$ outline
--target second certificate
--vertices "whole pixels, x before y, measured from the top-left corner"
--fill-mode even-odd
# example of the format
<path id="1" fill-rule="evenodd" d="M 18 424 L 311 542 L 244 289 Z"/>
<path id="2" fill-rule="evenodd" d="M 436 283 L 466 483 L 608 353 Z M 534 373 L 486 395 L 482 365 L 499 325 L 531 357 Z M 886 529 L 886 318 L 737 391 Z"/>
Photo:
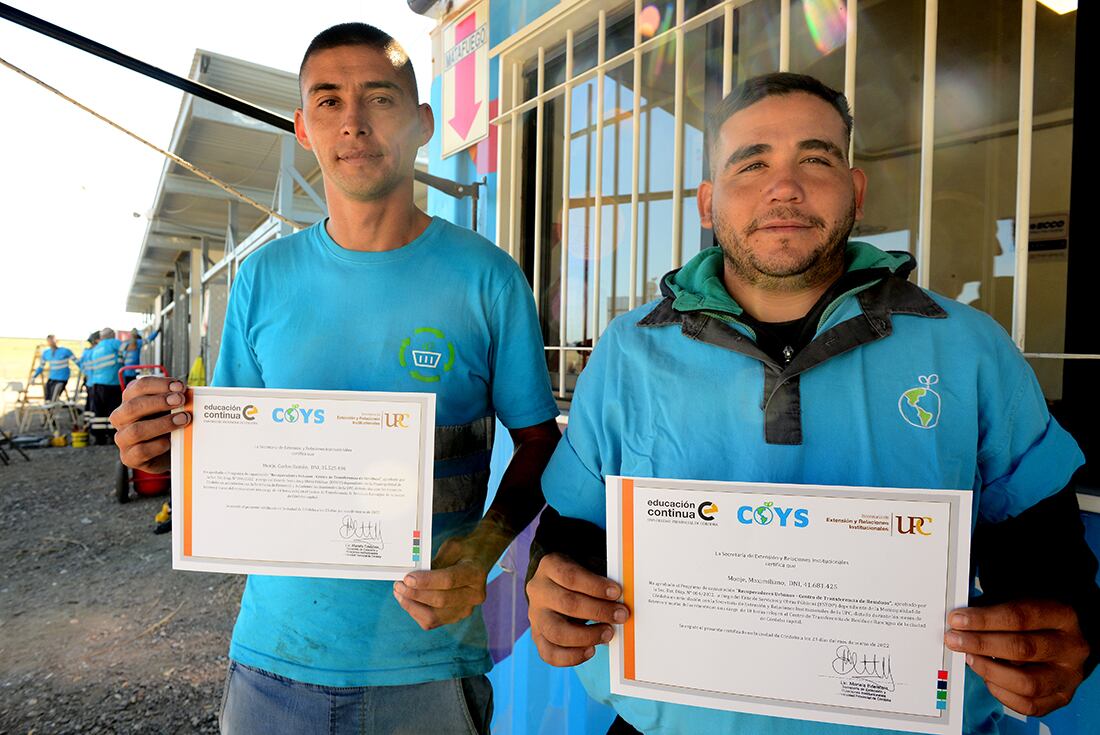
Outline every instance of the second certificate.
<path id="1" fill-rule="evenodd" d="M 932 733 L 959 732 L 962 700 L 962 657 L 943 648 L 944 620 L 950 608 L 966 604 L 969 525 L 969 492 L 756 485 L 609 478 L 609 574 L 620 574 L 632 616 L 612 648 L 612 692 L 634 696 L 761 714 Z"/>

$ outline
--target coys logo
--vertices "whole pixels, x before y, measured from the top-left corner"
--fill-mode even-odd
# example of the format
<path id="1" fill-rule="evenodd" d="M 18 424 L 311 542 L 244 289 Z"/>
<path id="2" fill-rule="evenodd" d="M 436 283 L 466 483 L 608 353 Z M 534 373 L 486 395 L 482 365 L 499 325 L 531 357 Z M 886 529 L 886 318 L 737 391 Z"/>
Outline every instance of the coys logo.
<path id="1" fill-rule="evenodd" d="M 281 423 L 294 424 L 298 423 L 319 425 L 325 423 L 325 409 L 310 409 L 302 407 L 300 404 L 295 403 L 289 407 L 277 407 L 272 410 L 272 419 L 277 423 Z"/>
<path id="2" fill-rule="evenodd" d="M 767 526 L 777 521 L 779 527 L 785 527 L 789 525 L 795 528 L 802 528 L 809 525 L 809 513 L 807 508 L 786 508 L 775 505 L 773 501 L 768 501 L 755 508 L 749 505 L 741 506 L 737 512 L 738 521 L 745 525 L 757 524 L 763 526 Z"/>

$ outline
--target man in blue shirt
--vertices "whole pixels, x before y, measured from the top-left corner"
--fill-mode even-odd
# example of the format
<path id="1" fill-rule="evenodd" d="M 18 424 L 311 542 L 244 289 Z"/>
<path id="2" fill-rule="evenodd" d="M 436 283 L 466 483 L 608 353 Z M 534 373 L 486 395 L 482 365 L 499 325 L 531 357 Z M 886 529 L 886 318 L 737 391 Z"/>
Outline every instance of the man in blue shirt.
<path id="1" fill-rule="evenodd" d="M 77 361 L 73 352 L 67 348 L 58 346 L 55 336 L 51 334 L 47 336 L 48 347 L 42 354 L 40 366 L 33 372 L 32 380 L 40 375 L 48 367 L 48 378 L 44 387 L 44 401 L 48 403 L 54 401 L 66 385 L 70 377 L 69 361 Z"/>
<path id="2" fill-rule="evenodd" d="M 479 611 L 490 566 L 544 505 L 537 481 L 560 435 L 532 295 L 521 271 L 508 255 L 479 236 L 419 211 L 413 201 L 415 152 L 431 138 L 434 122 L 430 106 L 418 102 L 412 64 L 390 36 L 365 24 L 346 24 L 323 31 L 307 49 L 300 74 L 302 106 L 294 115 L 298 142 L 315 154 L 323 173 L 329 217 L 312 227 L 264 246 L 243 263 L 233 284 L 213 381 L 218 386 L 433 392 L 437 395 L 432 571 L 414 572 L 395 584 L 370 581 L 250 576 L 230 648 L 231 665 L 222 716 L 225 733 L 298 732 L 487 732 L 491 715 L 487 637 Z M 168 467 L 169 432 L 191 420 L 187 414 L 162 415 L 184 402 L 182 381 L 144 377 L 127 387 L 125 404 L 113 415 L 121 458 L 130 466 L 157 472 Z M 484 519 L 492 430 L 497 419 L 510 431 L 516 450 Z"/>
<path id="3" fill-rule="evenodd" d="M 89 395 L 89 408 L 95 417 L 107 418 L 123 402 L 118 372 L 123 364 L 123 345 L 112 328 L 106 327 L 99 331 L 99 339 L 85 362 L 83 355 L 81 366 L 87 376 L 87 383 Z M 107 444 L 112 430 L 93 428 L 91 432 L 97 444 Z"/>
<path id="4" fill-rule="evenodd" d="M 867 178 L 847 162 L 852 120 L 844 97 L 808 76 L 776 74 L 748 80 L 720 104 L 708 126 L 711 177 L 698 188 L 701 220 L 721 246 L 705 250 L 662 280 L 662 298 L 617 319 L 609 326 L 577 384 L 567 430 L 542 479 L 549 508 L 539 529 L 528 589 L 533 639 L 546 662 L 574 666 L 590 694 L 619 711 L 614 732 L 832 735 L 865 729 L 684 706 L 610 694 L 605 644 L 632 612 L 619 602 L 620 585 L 604 577 L 605 478 L 609 475 L 736 481 L 973 490 L 976 527 L 973 558 L 985 595 L 971 592 L 978 606 L 952 612 L 944 644 L 967 654 L 965 732 L 996 733 L 1002 704 L 1025 714 L 1042 714 L 1067 703 L 1091 666 L 1089 640 L 1096 641 L 1096 563 L 1084 543 L 1070 477 L 1084 460 L 1076 443 L 1049 415 L 1035 375 L 1003 330 L 985 314 L 907 283 L 913 258 L 847 239 L 862 214 Z M 998 541 L 994 555 L 987 531 L 1029 516 L 1055 526 L 1041 544 Z"/>

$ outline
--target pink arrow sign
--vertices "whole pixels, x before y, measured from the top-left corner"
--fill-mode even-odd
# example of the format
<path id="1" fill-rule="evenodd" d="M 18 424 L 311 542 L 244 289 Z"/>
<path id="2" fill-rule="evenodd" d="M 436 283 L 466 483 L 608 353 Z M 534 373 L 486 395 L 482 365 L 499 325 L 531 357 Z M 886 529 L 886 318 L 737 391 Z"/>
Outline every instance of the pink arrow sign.
<path id="1" fill-rule="evenodd" d="M 454 116 L 449 120 L 449 124 L 462 139 L 466 138 L 482 103 L 475 100 L 476 84 L 476 52 L 471 52 L 455 64 Z M 477 13 L 472 13 L 456 25 L 454 42 L 456 46 L 464 39 L 476 31 Z"/>

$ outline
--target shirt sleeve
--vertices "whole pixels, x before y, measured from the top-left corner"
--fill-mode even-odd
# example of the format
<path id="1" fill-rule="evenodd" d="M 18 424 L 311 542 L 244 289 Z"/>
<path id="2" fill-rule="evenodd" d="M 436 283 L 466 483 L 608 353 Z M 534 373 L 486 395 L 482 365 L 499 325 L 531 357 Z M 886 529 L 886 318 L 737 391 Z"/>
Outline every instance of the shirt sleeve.
<path id="1" fill-rule="evenodd" d="M 978 514 L 980 520 L 996 523 L 1017 515 L 1065 487 L 1074 473 L 1084 462 L 1084 456 L 1075 441 L 1050 414 L 1036 376 L 1021 354 L 1005 335 L 996 353 L 999 379 L 982 381 L 980 399 L 978 467 L 983 482 Z M 1011 385 L 1009 393 L 1003 389 Z"/>
<path id="2" fill-rule="evenodd" d="M 591 359 L 578 380 L 570 408 L 567 427 L 542 477 L 542 486 L 547 503 L 563 517 L 589 521 L 602 529 L 606 527 L 605 492 L 605 476 L 619 473 L 621 466 L 621 438 L 622 426 L 621 405 L 614 395 L 607 395 L 615 380 L 611 363 L 617 349 L 613 332 L 609 330 L 594 350 Z"/>
<path id="3" fill-rule="evenodd" d="M 242 268 L 232 286 L 228 302 L 219 351 L 211 383 L 215 387 L 237 387 L 260 388 L 265 387 L 261 368 L 248 338 L 249 326 L 248 316 L 251 310 L 251 279 L 252 269 Z"/>
<path id="4" fill-rule="evenodd" d="M 489 359 L 492 385 L 491 390 L 492 403 L 498 418 L 509 429 L 524 428 L 552 419 L 559 413 L 551 391 L 544 349 L 532 294 L 521 271 L 514 267 L 490 311 L 491 345 Z"/>

